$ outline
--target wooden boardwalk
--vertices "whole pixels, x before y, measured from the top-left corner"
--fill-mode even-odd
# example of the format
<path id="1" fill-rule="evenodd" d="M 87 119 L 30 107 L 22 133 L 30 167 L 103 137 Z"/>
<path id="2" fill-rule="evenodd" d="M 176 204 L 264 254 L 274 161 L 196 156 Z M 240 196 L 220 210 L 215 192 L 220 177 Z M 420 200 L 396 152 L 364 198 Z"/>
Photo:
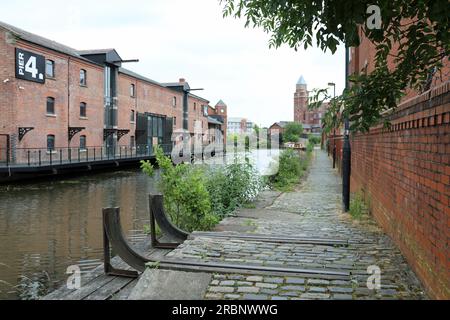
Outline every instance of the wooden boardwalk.
<path id="1" fill-rule="evenodd" d="M 82 286 L 80 289 L 68 289 L 65 285 L 43 297 L 42 300 L 126 300 L 137 283 L 140 278 L 131 278 L 112 276 L 108 276 L 104 273 L 103 264 L 86 274 L 82 274 L 81 282 Z M 147 257 L 154 259 L 160 259 L 171 250 L 155 249 L 150 247 L 150 238 L 133 245 L 139 252 L 145 252 Z M 118 257 L 114 257 L 111 261 L 114 267 L 129 270 L 130 267 Z"/>

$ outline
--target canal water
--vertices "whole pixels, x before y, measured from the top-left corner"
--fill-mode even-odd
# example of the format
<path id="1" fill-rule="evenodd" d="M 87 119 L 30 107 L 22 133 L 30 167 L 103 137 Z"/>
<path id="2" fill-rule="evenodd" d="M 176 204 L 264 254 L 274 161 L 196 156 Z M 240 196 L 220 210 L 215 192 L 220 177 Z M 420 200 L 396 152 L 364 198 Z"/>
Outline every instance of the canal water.
<path id="1" fill-rule="evenodd" d="M 102 207 L 121 207 L 122 226 L 131 242 L 143 240 L 149 222 L 148 203 L 148 194 L 156 191 L 156 178 L 150 178 L 137 169 L 97 174 L 66 179 L 5 186 L 0 186 L 0 299 L 35 299 L 58 287 L 67 278 L 66 271 L 68 266 L 78 265 L 83 272 L 88 272 L 101 264 L 103 255 L 102 214 Z M 261 173 L 265 173 L 277 151 L 268 152 L 261 150 L 250 155 Z"/>

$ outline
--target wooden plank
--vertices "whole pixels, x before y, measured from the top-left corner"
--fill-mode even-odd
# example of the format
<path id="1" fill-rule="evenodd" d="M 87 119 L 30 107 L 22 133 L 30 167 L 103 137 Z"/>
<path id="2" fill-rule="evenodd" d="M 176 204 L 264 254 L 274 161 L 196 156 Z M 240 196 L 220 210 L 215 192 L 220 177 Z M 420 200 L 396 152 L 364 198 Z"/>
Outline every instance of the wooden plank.
<path id="1" fill-rule="evenodd" d="M 105 285 L 99 288 L 95 291 L 86 297 L 85 298 L 84 300 L 106 300 L 111 298 L 111 297 L 119 292 L 131 282 L 132 282 L 137 279 L 122 277 L 115 277 L 114 279 Z"/>
<path id="2" fill-rule="evenodd" d="M 109 300 L 127 300 L 129 296 L 135 287 L 139 280 L 138 279 L 134 279 L 124 287 L 118 292 L 108 299 Z"/>

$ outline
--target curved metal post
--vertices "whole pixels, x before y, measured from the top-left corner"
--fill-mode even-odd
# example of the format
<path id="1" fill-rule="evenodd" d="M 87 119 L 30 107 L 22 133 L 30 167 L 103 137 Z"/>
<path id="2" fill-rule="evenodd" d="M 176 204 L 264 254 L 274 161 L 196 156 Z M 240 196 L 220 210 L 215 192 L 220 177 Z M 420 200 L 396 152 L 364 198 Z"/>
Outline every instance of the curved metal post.
<path id="1" fill-rule="evenodd" d="M 145 263 L 152 261 L 137 253 L 130 247 L 124 236 L 120 221 L 120 208 L 104 208 L 103 213 L 104 247 L 104 268 L 107 275 L 123 276 L 128 277 L 136 277 L 139 275 L 136 271 L 116 269 L 111 265 L 110 244 L 115 253 L 117 253 L 122 260 L 137 270 L 141 272 L 145 271 Z"/>
<path id="2" fill-rule="evenodd" d="M 184 242 L 190 234 L 180 229 L 171 223 L 166 214 L 164 209 L 163 198 L 163 194 L 150 194 L 149 197 L 150 218 L 151 230 L 151 238 L 152 246 L 156 248 L 171 249 L 178 247 L 180 243 Z M 166 235 L 178 242 L 174 243 L 160 243 L 156 237 L 156 227 L 155 220 L 158 225 L 161 231 Z"/>

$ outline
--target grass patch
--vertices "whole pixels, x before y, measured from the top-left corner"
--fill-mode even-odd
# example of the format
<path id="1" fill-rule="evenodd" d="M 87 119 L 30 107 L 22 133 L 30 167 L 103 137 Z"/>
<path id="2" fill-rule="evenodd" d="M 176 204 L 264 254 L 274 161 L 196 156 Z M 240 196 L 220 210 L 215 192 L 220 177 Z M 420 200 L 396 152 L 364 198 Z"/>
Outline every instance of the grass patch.
<path id="1" fill-rule="evenodd" d="M 366 204 L 363 196 L 361 192 L 356 192 L 353 196 L 350 202 L 350 205 L 349 212 L 352 217 L 356 219 L 360 219 L 363 217 L 368 215 L 369 213 L 368 205 Z"/>

